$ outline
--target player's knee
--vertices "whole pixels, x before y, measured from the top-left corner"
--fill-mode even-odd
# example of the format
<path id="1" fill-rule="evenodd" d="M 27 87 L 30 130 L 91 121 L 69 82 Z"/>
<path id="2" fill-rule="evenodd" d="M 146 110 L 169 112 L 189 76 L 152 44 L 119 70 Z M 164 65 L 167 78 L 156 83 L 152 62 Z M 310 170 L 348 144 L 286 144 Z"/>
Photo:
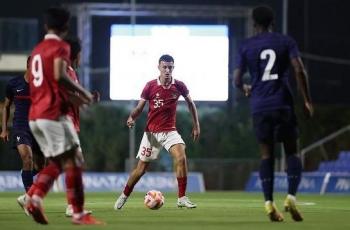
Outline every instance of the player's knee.
<path id="1" fill-rule="evenodd" d="M 31 154 L 24 154 L 26 155 L 22 155 L 23 168 L 30 169 L 31 169 L 33 163 L 33 159 Z"/>
<path id="2" fill-rule="evenodd" d="M 177 165 L 184 165 L 186 162 L 186 155 L 184 154 L 178 154 L 177 156 L 176 154 L 175 160 Z"/>

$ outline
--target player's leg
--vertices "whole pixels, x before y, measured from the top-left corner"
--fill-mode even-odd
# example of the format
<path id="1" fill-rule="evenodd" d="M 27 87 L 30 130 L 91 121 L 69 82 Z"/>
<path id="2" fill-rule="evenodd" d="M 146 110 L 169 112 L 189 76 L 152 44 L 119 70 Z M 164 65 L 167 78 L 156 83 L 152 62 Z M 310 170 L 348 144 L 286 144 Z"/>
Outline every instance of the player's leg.
<path id="1" fill-rule="evenodd" d="M 125 186 L 123 191 L 115 203 L 114 208 L 115 210 L 119 210 L 123 207 L 134 188 L 134 187 L 139 180 L 145 173 L 149 167 L 149 163 L 157 158 L 162 147 L 157 140 L 154 133 L 145 132 L 141 141 L 137 156 L 139 159 L 138 164 L 130 174 L 126 185 Z"/>
<path id="2" fill-rule="evenodd" d="M 189 200 L 190 199 L 186 196 L 187 180 L 188 171 L 187 164 L 187 160 L 185 150 L 185 144 L 181 137 L 177 131 L 171 131 L 173 132 L 168 132 L 161 136 L 160 141 L 164 146 L 167 151 L 171 154 L 174 161 L 175 169 L 178 185 L 178 196 L 177 207 L 197 208 L 197 205 Z"/>
<path id="3" fill-rule="evenodd" d="M 81 147 L 78 147 L 78 148 L 75 155 L 75 160 L 76 164 L 80 166 L 82 170 L 84 167 L 84 157 L 82 152 Z M 71 200 L 67 193 L 67 205 L 65 213 L 66 218 L 67 217 L 73 217 L 74 211 L 72 202 L 72 198 Z M 90 214 L 93 212 L 90 210 L 85 210 L 84 208 L 84 214 Z"/>
<path id="4" fill-rule="evenodd" d="M 275 221 L 279 222 L 284 220 L 282 215 L 278 210 L 274 202 L 273 198 L 274 176 L 274 143 L 269 142 L 271 143 L 260 143 L 261 160 L 259 173 L 262 187 L 265 200 L 265 209 L 271 221 Z"/>
<path id="5" fill-rule="evenodd" d="M 22 160 L 22 168 L 21 172 L 22 182 L 26 192 L 27 192 L 32 185 L 33 183 L 33 178 L 34 174 L 32 168 L 33 170 L 33 157 L 32 150 L 30 146 L 26 144 L 21 144 L 17 145 L 17 151 L 19 154 Z M 28 217 L 29 213 L 25 206 L 26 204 L 26 194 L 22 195 L 17 198 L 17 202 L 24 211 Z M 16 140 L 19 141 L 24 138 L 23 136 L 19 136 L 17 137 L 21 137 Z"/>
<path id="6" fill-rule="evenodd" d="M 197 205 L 189 200 L 190 199 L 186 196 L 187 180 L 187 176 L 188 172 L 187 165 L 187 161 L 185 151 L 185 145 L 183 144 L 176 144 L 171 147 L 170 147 L 169 151 L 172 156 L 174 160 L 176 177 L 177 177 L 178 187 L 178 198 L 177 205 L 178 207 L 195 208 L 197 207 Z"/>
<path id="7" fill-rule="evenodd" d="M 120 195 L 115 203 L 114 208 L 116 210 L 118 210 L 122 208 L 126 202 L 128 198 L 132 192 L 134 188 L 134 187 L 140 179 L 146 172 L 149 166 L 149 162 L 145 162 L 140 159 L 138 162 L 137 166 L 135 168 L 130 174 L 127 182 L 121 195 Z"/>
<path id="8" fill-rule="evenodd" d="M 63 129 L 64 135 L 62 136 L 55 137 L 56 143 L 60 143 L 61 147 L 61 153 L 62 149 L 68 151 L 63 151 L 63 154 L 58 154 L 63 168 L 65 173 L 65 178 L 67 199 L 69 200 L 72 205 L 73 209 L 72 223 L 79 225 L 99 225 L 104 223 L 96 219 L 89 213 L 84 213 L 84 203 L 85 199 L 82 174 L 83 160 L 82 152 L 81 151 L 79 138 L 74 127 L 72 120 L 65 116 L 61 116 L 59 119 L 59 123 Z"/>
<path id="9" fill-rule="evenodd" d="M 296 221 L 302 221 L 303 219 L 299 211 L 296 206 L 296 196 L 297 190 L 301 180 L 302 168 L 301 160 L 297 154 L 297 150 L 298 148 L 297 144 L 298 132 L 296 118 L 294 112 L 291 110 L 280 110 L 280 120 L 278 125 L 276 128 L 276 138 L 283 143 L 286 156 L 288 185 L 288 194 L 285 200 L 285 209 L 291 212 L 292 218 Z"/>
<path id="10" fill-rule="evenodd" d="M 22 170 L 21 174 L 22 180 L 25 190 L 26 191 L 28 191 L 31 186 L 33 182 L 33 171 L 32 173 L 33 165 L 33 156 L 32 151 L 30 146 L 26 144 L 19 144 L 21 145 L 17 145 L 17 150 L 22 160 Z"/>
<path id="11" fill-rule="evenodd" d="M 293 219 L 293 220 L 297 221 L 301 221 L 304 219 L 303 218 L 300 212 L 297 208 L 296 203 L 296 196 L 297 190 L 301 180 L 302 168 L 301 160 L 297 154 L 297 143 L 296 139 L 291 139 L 284 142 L 284 146 L 286 154 L 287 165 L 288 189 L 288 194 L 285 200 L 284 204 L 285 210 L 290 212 Z"/>
<path id="12" fill-rule="evenodd" d="M 265 200 L 265 209 L 271 221 L 283 221 L 283 217 L 281 213 L 277 209 L 273 199 L 274 175 L 274 134 L 273 136 L 274 125 L 273 112 L 263 112 L 261 113 L 257 113 L 253 115 L 253 119 L 254 129 L 259 145 L 261 159 L 259 173 L 260 178 L 263 192 Z"/>

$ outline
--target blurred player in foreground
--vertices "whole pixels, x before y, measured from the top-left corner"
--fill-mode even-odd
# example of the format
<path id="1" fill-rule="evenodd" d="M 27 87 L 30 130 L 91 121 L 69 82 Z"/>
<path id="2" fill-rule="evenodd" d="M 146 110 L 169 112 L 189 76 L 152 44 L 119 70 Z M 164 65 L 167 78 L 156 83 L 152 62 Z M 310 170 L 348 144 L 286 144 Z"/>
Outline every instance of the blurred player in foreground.
<path id="1" fill-rule="evenodd" d="M 79 80 L 77 76 L 76 71 L 80 66 L 81 54 L 81 47 L 80 40 L 75 37 L 70 36 L 64 39 L 70 46 L 70 64 L 67 71 L 68 75 L 71 79 L 73 81 L 79 84 Z M 67 102 L 68 111 L 67 115 L 70 117 L 73 122 L 76 132 L 79 133 L 80 131 L 80 105 L 84 103 L 79 99 L 79 95 L 75 92 L 67 91 L 68 95 L 68 104 Z M 65 214 L 68 218 L 73 216 L 73 208 L 72 201 L 67 196 L 67 201 L 68 203 Z M 84 159 L 81 148 L 79 143 L 79 150 L 78 152 L 81 164 L 82 166 L 84 163 Z M 99 97 L 99 93 L 95 91 L 93 94 L 93 98 L 94 102 L 98 102 L 100 98 Z M 93 212 L 89 210 L 84 210 L 84 213 L 89 214 Z"/>
<path id="2" fill-rule="evenodd" d="M 48 220 L 44 212 L 43 203 L 43 199 L 51 188 L 54 181 L 63 170 L 65 173 L 65 180 L 68 200 L 70 200 L 73 208 L 72 224 L 89 225 L 104 224 L 97 220 L 89 214 L 84 213 L 84 192 L 82 178 L 82 168 L 81 155 L 79 145 L 79 139 L 74 127 L 72 120 L 67 115 L 68 111 L 67 102 L 67 91 L 76 92 L 77 95 L 84 104 L 90 104 L 93 100 L 93 96 L 78 84 L 70 79 L 67 73 L 68 66 L 70 62 L 70 46 L 61 39 L 67 34 L 70 14 L 66 9 L 58 8 L 51 8 L 46 11 L 44 20 L 47 33 L 44 39 L 32 50 L 29 80 L 32 103 L 29 115 L 29 124 L 33 134 L 46 158 L 49 159 L 48 165 L 39 172 L 35 181 L 27 193 L 27 207 L 34 220 L 38 223 L 43 224 L 48 224 Z"/>
<path id="3" fill-rule="evenodd" d="M 180 96 L 184 97 L 188 105 L 192 117 L 193 127 L 192 133 L 194 141 L 198 139 L 200 134 L 200 127 L 196 107 L 190 96 L 187 88 L 184 83 L 173 78 L 172 74 L 174 67 L 174 59 L 169 55 L 162 55 L 159 60 L 158 68 L 160 72 L 160 76 L 158 78 L 148 82 L 142 92 L 141 99 L 135 109 L 132 111 L 127 120 L 127 126 L 131 129 L 134 125 L 135 121 L 142 111 L 148 101 L 149 107 L 147 123 L 137 156 L 139 159 L 137 166 L 131 173 L 124 190 L 115 203 L 114 210 L 121 209 L 126 202 L 136 184 L 145 173 L 151 161 L 157 159 L 160 151 L 164 147 L 172 156 L 175 162 L 175 168 L 178 184 L 178 196 L 177 207 L 196 208 L 196 204 L 192 203 L 186 195 L 187 177 L 187 162 L 185 150 L 185 144 L 175 127 L 176 119 L 176 110 L 177 102 Z"/>
<path id="4" fill-rule="evenodd" d="M 296 206 L 296 194 L 301 179 L 302 167 L 301 161 L 297 154 L 297 144 L 298 132 L 293 99 L 289 83 L 290 74 L 288 70 L 291 64 L 303 98 L 305 110 L 308 116 L 313 116 L 313 107 L 310 96 L 307 80 L 306 72 L 302 63 L 296 42 L 291 38 L 287 36 L 272 32 L 272 28 L 274 19 L 274 14 L 271 8 L 264 6 L 258 6 L 253 11 L 253 18 L 254 22 L 255 36 L 244 41 L 239 50 L 236 68 L 234 72 L 234 80 L 236 87 L 244 91 L 245 95 L 250 97 L 250 102 L 254 128 L 256 136 L 260 146 L 260 151 L 262 156 L 260 168 L 260 175 L 265 201 L 265 209 L 271 221 L 283 221 L 284 217 L 277 209 L 273 199 L 274 169 L 274 142 L 282 142 L 287 158 L 288 194 L 285 201 L 285 206 L 290 212 L 294 221 L 302 221 L 303 218 Z M 251 85 L 243 84 L 242 76 L 248 68 L 251 79 Z"/>
<path id="5" fill-rule="evenodd" d="M 43 168 L 45 160 L 35 139 L 30 131 L 28 119 L 29 110 L 31 102 L 29 94 L 28 73 L 28 68 L 30 57 L 27 58 L 27 69 L 23 76 L 19 76 L 14 78 L 9 81 L 6 87 L 6 94 L 2 116 L 2 131 L 0 137 L 5 142 L 9 141 L 8 121 L 10 116 L 10 108 L 13 102 L 15 106 L 15 110 L 13 118 L 12 135 L 13 148 L 18 152 L 22 160 L 22 166 L 21 175 L 23 184 L 25 191 L 28 191 L 33 182 L 33 177 Z M 25 203 L 25 195 L 22 195 L 17 198 L 17 201 L 23 208 Z M 25 213 L 29 215 L 28 211 L 24 209 Z"/>

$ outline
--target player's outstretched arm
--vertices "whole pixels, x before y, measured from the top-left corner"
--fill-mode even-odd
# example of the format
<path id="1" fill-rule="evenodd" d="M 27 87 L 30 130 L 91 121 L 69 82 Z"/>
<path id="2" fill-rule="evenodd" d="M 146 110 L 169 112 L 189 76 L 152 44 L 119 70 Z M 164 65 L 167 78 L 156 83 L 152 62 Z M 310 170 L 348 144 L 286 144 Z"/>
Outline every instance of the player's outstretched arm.
<path id="1" fill-rule="evenodd" d="M 9 135 L 8 128 L 7 126 L 10 113 L 10 109 L 12 102 L 12 100 L 11 100 L 6 97 L 5 96 L 5 100 L 2 113 L 2 132 L 1 130 L 0 138 L 5 142 L 9 141 Z"/>
<path id="2" fill-rule="evenodd" d="M 193 126 L 192 133 L 193 140 L 195 141 L 199 138 L 200 134 L 200 127 L 197 110 L 195 104 L 191 98 L 189 94 L 185 99 L 188 105 L 188 107 L 192 117 Z"/>
<path id="3" fill-rule="evenodd" d="M 127 120 L 127 125 L 130 129 L 131 128 L 135 125 L 135 121 L 140 114 L 141 114 L 146 103 L 146 100 L 141 99 L 138 103 L 138 104 L 132 111 L 129 116 Z"/>
<path id="4" fill-rule="evenodd" d="M 301 92 L 304 102 L 304 106 L 308 116 L 312 117 L 314 112 L 313 106 L 310 94 L 306 71 L 304 67 L 303 63 L 300 57 L 296 58 L 291 59 L 291 64 L 294 70 L 296 80 L 298 84 L 298 86 Z"/>

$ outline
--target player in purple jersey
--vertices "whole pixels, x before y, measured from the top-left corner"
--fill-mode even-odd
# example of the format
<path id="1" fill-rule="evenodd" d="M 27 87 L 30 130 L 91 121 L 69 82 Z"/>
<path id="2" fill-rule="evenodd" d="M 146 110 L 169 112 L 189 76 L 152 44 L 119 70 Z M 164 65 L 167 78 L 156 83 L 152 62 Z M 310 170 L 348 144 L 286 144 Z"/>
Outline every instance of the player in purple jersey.
<path id="1" fill-rule="evenodd" d="M 1 139 L 5 142 L 9 141 L 8 121 L 9 119 L 11 105 L 15 104 L 15 110 L 13 118 L 12 135 L 13 147 L 19 154 L 22 160 L 22 166 L 21 175 L 24 188 L 27 192 L 33 182 L 33 178 L 36 174 L 43 166 L 45 161 L 43 156 L 37 143 L 30 130 L 28 120 L 28 114 L 30 105 L 29 88 L 27 70 L 23 76 L 19 76 L 14 78 L 9 81 L 6 87 L 6 94 L 2 116 L 2 131 L 0 135 Z M 25 200 L 25 195 L 22 195 L 17 198 L 18 203 L 23 207 Z M 30 57 L 28 57 L 27 64 L 27 68 L 29 61 Z M 24 212 L 28 215 L 27 211 Z"/>
<path id="2" fill-rule="evenodd" d="M 307 115 L 311 117 L 313 114 L 313 107 L 310 96 L 307 80 L 306 72 L 302 63 L 296 43 L 291 37 L 272 32 L 272 27 L 274 19 L 274 14 L 271 8 L 264 6 L 259 6 L 254 9 L 252 15 L 254 22 L 255 35 L 244 41 L 239 49 L 236 68 L 234 72 L 234 82 L 237 88 L 241 89 L 246 95 L 250 97 L 250 103 L 253 120 L 254 130 L 260 146 L 261 157 L 260 173 L 260 177 L 265 200 L 265 209 L 271 221 L 283 221 L 283 216 L 277 209 L 273 199 L 274 167 L 274 143 L 282 141 L 287 158 L 288 194 L 284 204 L 286 209 L 291 213 L 292 217 L 296 222 L 304 220 L 296 206 L 296 193 L 301 179 L 302 165 L 300 159 L 297 154 L 297 142 L 298 134 L 296 118 L 293 106 L 294 102 L 288 81 L 290 77 L 288 70 L 291 65 L 304 101 L 304 105 Z M 243 84 L 242 77 L 248 68 L 249 71 L 251 84 Z"/>

